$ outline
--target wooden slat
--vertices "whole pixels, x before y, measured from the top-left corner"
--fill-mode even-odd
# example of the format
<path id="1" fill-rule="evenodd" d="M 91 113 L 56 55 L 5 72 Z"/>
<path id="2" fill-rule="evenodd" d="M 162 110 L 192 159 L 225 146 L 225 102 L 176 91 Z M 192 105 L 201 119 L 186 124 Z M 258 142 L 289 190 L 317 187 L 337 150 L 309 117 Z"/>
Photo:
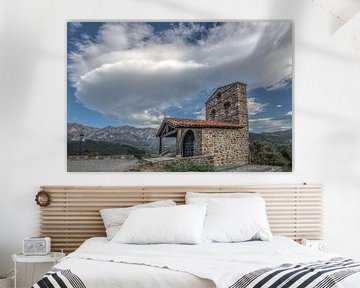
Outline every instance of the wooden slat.
<path id="1" fill-rule="evenodd" d="M 266 202 L 269 222 L 274 235 L 284 235 L 298 241 L 304 238 L 321 239 L 323 218 L 322 205 L 322 187 L 318 185 L 292 185 L 224 186 L 117 186 L 44 186 L 40 187 L 51 195 L 51 204 L 47 207 L 41 208 L 41 230 L 41 236 L 52 236 L 52 249 L 59 252 L 62 248 L 66 253 L 72 252 L 88 238 L 106 236 L 99 210 L 104 208 L 126 207 L 161 200 L 172 199 L 179 204 L 184 204 L 186 192 L 218 193 L 226 193 L 253 192 L 260 193 Z"/>

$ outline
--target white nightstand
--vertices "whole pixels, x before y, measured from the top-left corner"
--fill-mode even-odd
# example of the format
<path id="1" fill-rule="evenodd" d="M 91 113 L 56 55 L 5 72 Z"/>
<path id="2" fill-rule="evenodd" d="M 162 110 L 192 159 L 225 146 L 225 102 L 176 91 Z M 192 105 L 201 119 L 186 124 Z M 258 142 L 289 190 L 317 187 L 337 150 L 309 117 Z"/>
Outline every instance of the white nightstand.
<path id="1" fill-rule="evenodd" d="M 17 286 L 17 280 L 16 282 L 17 274 L 17 263 L 33 263 L 34 265 L 37 263 L 43 263 L 47 262 L 51 263 L 51 262 L 55 265 L 61 258 L 65 257 L 65 253 L 55 252 L 50 252 L 49 254 L 45 255 L 33 256 L 29 256 L 21 254 L 16 254 L 12 255 L 12 258 L 14 262 L 15 277 L 14 278 L 14 288 L 18 287 Z M 33 265 L 32 269 L 31 280 L 31 285 L 33 285 L 34 267 Z"/>
<path id="2" fill-rule="evenodd" d="M 328 250 L 328 242 L 325 240 L 317 240 L 303 239 L 301 242 L 301 244 L 312 249 L 317 250 L 323 252 L 327 252 Z"/>

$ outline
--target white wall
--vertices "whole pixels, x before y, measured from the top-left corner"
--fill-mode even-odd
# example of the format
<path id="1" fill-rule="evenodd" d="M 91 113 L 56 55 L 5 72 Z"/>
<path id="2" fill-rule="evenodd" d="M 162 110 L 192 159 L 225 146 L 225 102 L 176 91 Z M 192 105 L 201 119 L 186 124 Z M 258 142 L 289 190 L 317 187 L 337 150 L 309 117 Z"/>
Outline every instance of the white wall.
<path id="1" fill-rule="evenodd" d="M 39 208 L 34 204 L 34 196 L 41 184 L 124 185 L 198 185 L 205 184 L 228 185 L 262 183 L 321 183 L 325 185 L 325 237 L 329 240 L 330 250 L 347 256 L 360 258 L 358 246 L 360 239 L 360 112 L 360 66 L 354 55 L 350 42 L 342 41 L 330 34 L 339 25 L 335 18 L 309 0 L 290 1 L 286 0 L 183 1 L 161 0 L 149 1 L 141 0 L 75 1 L 33 0 L 1 0 L 0 5 L 0 116 L 1 140 L 0 155 L 1 159 L 0 184 L 0 273 L 5 273 L 11 266 L 10 254 L 19 251 L 23 237 L 38 235 Z M 280 19 L 293 19 L 295 32 L 294 129 L 294 173 L 233 173 L 205 174 L 186 173 L 66 173 L 66 85 L 65 81 L 66 65 L 66 20 L 77 19 Z"/>

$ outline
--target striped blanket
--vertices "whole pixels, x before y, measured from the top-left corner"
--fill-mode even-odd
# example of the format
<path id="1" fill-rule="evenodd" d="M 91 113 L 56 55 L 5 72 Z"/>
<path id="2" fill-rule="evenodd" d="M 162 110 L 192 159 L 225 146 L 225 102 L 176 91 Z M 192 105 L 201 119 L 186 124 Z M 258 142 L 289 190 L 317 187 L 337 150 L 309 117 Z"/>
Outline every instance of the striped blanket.
<path id="1" fill-rule="evenodd" d="M 64 270 L 58 269 L 53 268 L 52 270 L 47 273 L 44 277 L 31 287 L 34 288 L 86 288 L 82 281 L 78 276 L 74 274 L 68 269 Z"/>
<path id="2" fill-rule="evenodd" d="M 339 258 L 334 258 L 327 261 L 320 261 L 302 264 L 284 264 L 275 268 L 264 268 L 250 273 L 243 276 L 228 288 L 327 288 L 336 287 L 337 283 L 349 276 L 360 272 L 360 262 L 351 259 Z M 31 287 L 34 288 L 86 288 L 82 280 L 68 269 L 64 270 L 58 269 L 52 269 L 38 282 Z"/>
<path id="3" fill-rule="evenodd" d="M 312 288 L 328 288 L 335 287 L 336 284 L 350 275 L 360 272 L 360 262 L 357 262 L 351 259 L 339 258 L 334 258 L 327 261 L 320 261 L 302 264 L 285 264 L 275 268 L 269 268 L 261 269 L 245 275 L 228 288 Z"/>

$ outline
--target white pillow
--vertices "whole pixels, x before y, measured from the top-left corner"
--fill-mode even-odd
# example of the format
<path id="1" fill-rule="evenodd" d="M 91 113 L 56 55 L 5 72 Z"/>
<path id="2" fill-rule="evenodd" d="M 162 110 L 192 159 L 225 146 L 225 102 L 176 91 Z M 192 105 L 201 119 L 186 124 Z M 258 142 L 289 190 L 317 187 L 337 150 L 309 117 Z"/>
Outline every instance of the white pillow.
<path id="1" fill-rule="evenodd" d="M 142 244 L 155 244 L 159 243 L 178 244 L 196 244 L 201 242 L 202 230 L 206 212 L 206 205 L 179 205 L 181 206 L 158 208 L 133 210 L 128 217 L 119 231 L 110 242 L 117 243 Z"/>
<path id="2" fill-rule="evenodd" d="M 212 199 L 208 201 L 207 212 L 204 224 L 203 232 L 203 236 L 206 241 L 217 242 L 240 242 L 254 239 L 265 240 L 271 240 L 272 236 L 269 226 L 266 213 L 265 202 L 262 197 L 246 197 L 248 198 L 226 199 Z"/>
<path id="3" fill-rule="evenodd" d="M 159 201 L 142 204 L 126 208 L 116 208 L 102 209 L 99 211 L 102 217 L 104 225 L 106 229 L 107 237 L 108 240 L 111 240 L 119 230 L 131 211 L 137 209 L 142 208 L 165 207 L 176 206 L 175 202 L 171 200 L 165 200 L 163 201 Z"/>
<path id="4" fill-rule="evenodd" d="M 258 193 L 247 192 L 241 193 L 205 193 L 187 192 L 185 198 L 185 203 L 188 204 L 206 204 L 212 199 L 224 198 L 226 199 L 241 198 L 254 197 L 258 197 L 261 195 Z"/>

